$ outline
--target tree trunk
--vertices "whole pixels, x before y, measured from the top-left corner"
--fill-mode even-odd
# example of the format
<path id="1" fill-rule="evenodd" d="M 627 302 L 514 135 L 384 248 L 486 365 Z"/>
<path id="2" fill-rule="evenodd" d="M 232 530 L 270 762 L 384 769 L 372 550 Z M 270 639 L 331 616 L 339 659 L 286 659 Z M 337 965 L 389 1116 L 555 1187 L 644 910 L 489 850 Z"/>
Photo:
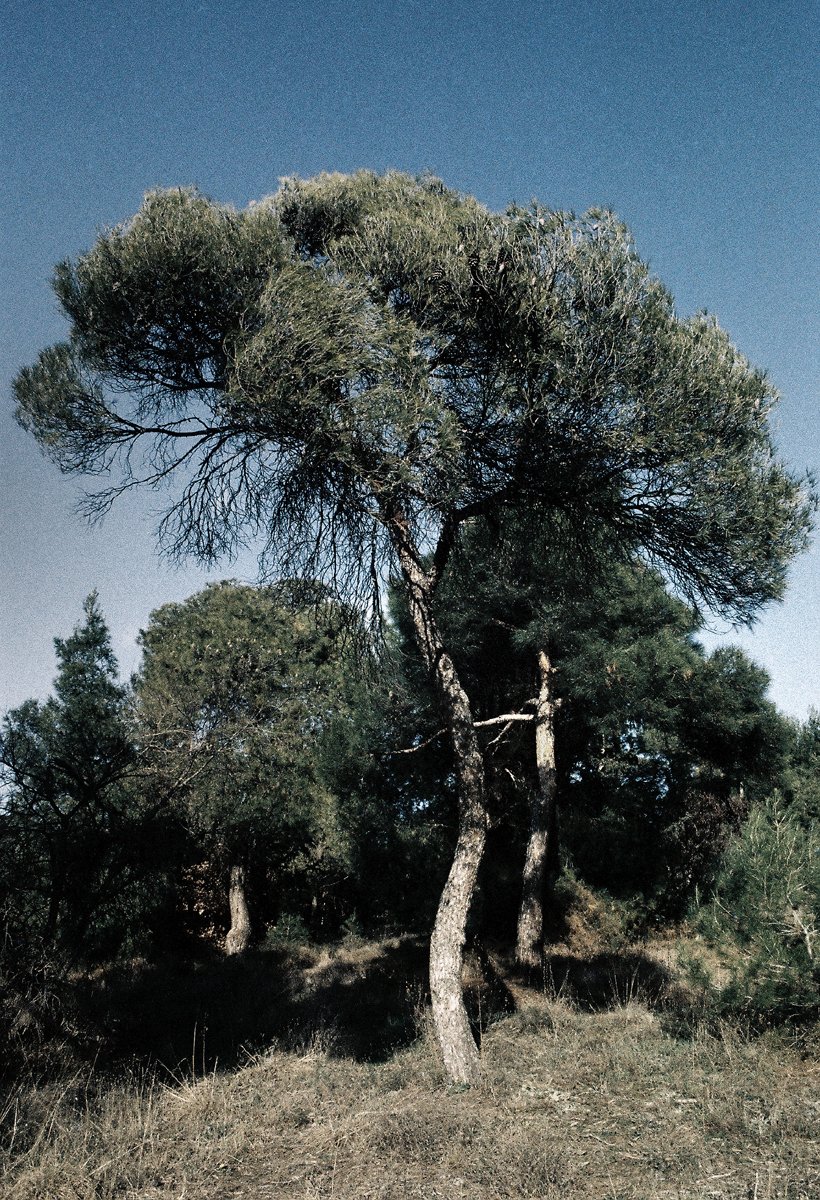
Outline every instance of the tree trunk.
<path id="1" fill-rule="evenodd" d="M 486 839 L 487 819 L 483 760 L 474 728 L 470 704 L 449 654 L 445 650 L 432 611 L 433 582 L 424 569 L 401 521 L 389 525 L 404 577 L 416 641 L 436 685 L 440 707 L 451 738 L 459 797 L 459 831 L 452 865 L 440 899 L 431 940 L 429 969 L 433 1018 L 446 1072 L 454 1082 L 470 1085 L 479 1082 L 480 1058 L 465 1006 L 462 983 L 463 955 L 467 920 Z"/>
<path id="2" fill-rule="evenodd" d="M 550 869 L 556 858 L 556 840 L 557 830 L 554 719 L 556 704 L 552 699 L 551 678 L 553 671 L 547 653 L 542 649 L 537 655 L 539 687 L 535 713 L 535 743 L 537 786 L 532 796 L 530 831 L 524 866 L 522 896 L 517 928 L 516 957 L 519 966 L 527 970 L 537 969 L 542 962 L 544 921 L 544 897 Z"/>
<path id="3" fill-rule="evenodd" d="M 44 943 L 51 943 L 56 937 L 59 923 L 60 911 L 64 897 L 66 877 L 65 857 L 56 850 L 52 841 L 49 845 L 50 880 L 49 885 L 49 895 L 47 916 L 43 936 Z"/>
<path id="4" fill-rule="evenodd" d="M 235 955 L 243 953 L 249 945 L 251 933 L 251 924 L 245 889 L 245 867 L 235 862 L 230 869 L 229 900 L 231 920 L 231 926 L 226 936 L 225 949 L 227 955 Z"/>

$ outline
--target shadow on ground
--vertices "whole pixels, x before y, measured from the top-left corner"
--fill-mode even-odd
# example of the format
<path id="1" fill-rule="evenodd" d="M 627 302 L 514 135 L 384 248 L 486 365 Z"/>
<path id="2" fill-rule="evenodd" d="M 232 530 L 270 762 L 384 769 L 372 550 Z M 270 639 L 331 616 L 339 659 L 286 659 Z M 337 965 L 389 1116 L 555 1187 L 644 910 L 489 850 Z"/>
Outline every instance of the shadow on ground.
<path id="1" fill-rule="evenodd" d="M 668 996 L 672 982 L 671 974 L 661 963 L 639 952 L 627 951 L 614 953 L 599 953 L 585 958 L 568 954 L 553 954 L 546 957 L 543 975 L 543 984 L 548 993 L 562 998 L 584 1011 L 602 1011 L 620 1007 L 632 1001 L 640 1001 L 650 1006 L 658 1005 Z"/>
<path id="2" fill-rule="evenodd" d="M 82 1017 L 71 1040 L 76 1055 L 110 1067 L 127 1062 L 159 1064 L 172 1074 L 202 1074 L 218 1067 L 228 1068 L 275 1042 L 281 1049 L 300 1050 L 318 1043 L 329 1055 L 375 1062 L 384 1061 L 418 1037 L 429 1002 L 428 942 L 420 937 L 406 936 L 375 943 L 257 950 L 239 958 L 170 959 L 160 963 L 135 962 L 119 964 L 73 981 L 65 1008 Z M 538 978 L 518 976 L 503 958 L 474 945 L 467 954 L 464 984 L 468 1012 L 477 1039 L 498 1017 L 511 1013 L 527 993 L 559 997 L 586 1011 L 605 1010 L 637 998 L 652 1005 L 665 1000 L 671 979 L 663 966 L 641 953 L 599 954 L 582 958 L 560 953 L 549 956 Z"/>
<path id="3" fill-rule="evenodd" d="M 427 939 L 407 936 L 378 943 L 251 952 L 241 958 L 215 957 L 203 962 L 182 962 L 157 965 L 138 964 L 110 969 L 103 977 L 82 984 L 86 991 L 83 1001 L 89 1019 L 102 1031 L 113 1058 L 151 1059 L 174 1071 L 189 1070 L 198 1073 L 234 1064 L 244 1056 L 276 1042 L 280 1048 L 302 1050 L 316 1042 L 331 1055 L 378 1063 L 418 1038 L 429 999 Z M 494 960 L 479 946 L 467 954 L 465 997 L 472 1026 L 477 1038 L 498 1016 L 515 1010 L 513 996 Z"/>
<path id="4" fill-rule="evenodd" d="M 300 948 L 250 952 L 241 957 L 119 966 L 78 985 L 85 993 L 82 1000 L 89 1022 L 101 1030 L 111 1058 L 151 1059 L 174 1071 L 209 1071 L 218 1065 L 226 1067 L 274 1042 L 284 1049 L 302 1049 L 318 1041 L 328 1053 L 381 1062 L 417 1036 L 419 1016 L 427 995 L 426 946 L 422 938 L 406 937 L 360 947 L 338 947 L 332 950 Z"/>

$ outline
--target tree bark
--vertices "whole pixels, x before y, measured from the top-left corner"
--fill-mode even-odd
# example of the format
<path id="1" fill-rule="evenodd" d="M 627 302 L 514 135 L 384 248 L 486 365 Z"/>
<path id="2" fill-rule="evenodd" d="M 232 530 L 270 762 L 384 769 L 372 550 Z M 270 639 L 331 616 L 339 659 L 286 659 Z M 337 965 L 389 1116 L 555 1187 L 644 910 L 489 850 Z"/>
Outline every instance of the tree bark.
<path id="1" fill-rule="evenodd" d="M 225 938 L 225 950 L 227 955 L 241 955 L 248 947 L 251 935 L 251 923 L 245 888 L 245 866 L 235 862 L 230 869 L 229 899 L 231 926 Z"/>
<path id="2" fill-rule="evenodd" d="M 519 966 L 527 970 L 537 969 L 542 962 L 544 923 L 544 899 L 551 863 L 555 860 L 557 827 L 554 719 L 557 703 L 552 699 L 551 680 L 553 669 L 546 651 L 542 649 L 537 656 L 539 684 L 535 713 L 535 745 L 537 785 L 532 797 L 530 829 L 523 874 L 522 897 L 517 926 L 516 957 Z"/>
<path id="3" fill-rule="evenodd" d="M 49 839 L 49 857 L 50 871 L 49 898 L 47 916 L 42 939 L 48 944 L 55 940 L 58 930 L 60 915 L 65 889 L 66 877 L 65 856 L 58 851 Z"/>
<path id="4" fill-rule="evenodd" d="M 431 939 L 429 969 L 433 1019 L 446 1073 L 454 1083 L 476 1085 L 480 1075 L 480 1058 L 465 1006 L 462 983 L 463 957 L 467 920 L 486 839 L 487 821 L 484 762 L 474 728 L 470 701 L 461 684 L 454 663 L 444 647 L 431 607 L 435 581 L 424 569 L 402 521 L 393 520 L 389 526 L 402 569 L 416 641 L 436 686 L 440 706 L 452 743 L 459 798 L 459 829 L 452 865 L 440 899 Z"/>

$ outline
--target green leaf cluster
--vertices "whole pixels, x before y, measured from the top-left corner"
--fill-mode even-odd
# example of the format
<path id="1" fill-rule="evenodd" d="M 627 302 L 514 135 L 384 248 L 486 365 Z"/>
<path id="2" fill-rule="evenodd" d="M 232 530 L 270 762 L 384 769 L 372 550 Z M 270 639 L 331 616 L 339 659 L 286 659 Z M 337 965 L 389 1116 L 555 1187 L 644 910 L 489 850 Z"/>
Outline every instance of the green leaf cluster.
<path id="1" fill-rule="evenodd" d="M 631 904 L 641 926 L 683 917 L 697 891 L 709 886 L 726 842 L 752 804 L 782 780 L 790 734 L 766 695 L 769 678 L 738 650 L 729 647 L 707 655 L 697 641 L 698 615 L 669 593 L 662 578 L 638 562 L 630 567 L 614 559 L 605 544 L 584 555 L 559 517 L 543 524 L 514 515 L 502 529 L 478 520 L 465 524 L 436 598 L 437 615 L 480 722 L 503 714 L 530 714 L 538 685 L 536 654 L 546 649 L 553 669 L 552 698 L 560 704 L 555 719 L 561 859 L 586 883 Z M 492 911 L 505 913 L 517 897 L 517 878 L 529 821 L 528 801 L 537 786 L 533 724 L 518 721 L 481 730 L 490 780 L 493 827 L 484 887 L 493 889 Z M 416 730 L 421 742 L 436 728 L 434 699 L 424 678 L 407 655 L 407 684 L 420 701 Z M 431 796 L 443 788 L 450 768 L 446 745 L 439 741 L 424 752 L 439 763 L 429 782 Z M 403 639 L 411 637 L 407 614 L 396 592 L 393 611 Z"/>
<path id="2" fill-rule="evenodd" d="M 273 890 L 281 893 L 283 875 L 340 873 L 345 856 L 346 839 L 338 821 L 335 796 L 325 780 L 320 747 L 347 712 L 345 648 L 338 609 L 328 603 L 301 609 L 289 607 L 287 588 L 258 588 L 229 581 L 212 585 L 181 603 L 168 604 L 157 610 L 140 638 L 144 661 L 134 681 L 138 735 L 155 784 L 189 832 L 196 853 L 224 866 L 237 861 L 250 863 L 256 876 L 268 879 Z"/>
<path id="3" fill-rule="evenodd" d="M 3 796 L 0 812 L 0 852 L 4 868 L 1 898 L 11 940 L 22 947 L 43 942 L 73 957 L 116 951 L 130 938 L 139 939 L 162 897 L 152 845 L 158 831 L 156 816 L 139 792 L 137 751 L 131 733 L 127 690 L 117 680 L 117 664 L 95 592 L 84 603 L 84 620 L 67 639 L 55 638 L 58 668 L 53 697 L 42 703 L 31 700 L 6 715 L 0 736 L 0 768 Z"/>

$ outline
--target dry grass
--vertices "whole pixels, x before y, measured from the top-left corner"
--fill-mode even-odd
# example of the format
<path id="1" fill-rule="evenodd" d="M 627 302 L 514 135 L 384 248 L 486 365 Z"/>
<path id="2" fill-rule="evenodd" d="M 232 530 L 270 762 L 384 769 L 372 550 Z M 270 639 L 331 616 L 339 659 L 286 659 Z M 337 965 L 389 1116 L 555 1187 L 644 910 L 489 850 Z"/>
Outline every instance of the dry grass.
<path id="1" fill-rule="evenodd" d="M 446 1085 L 423 1013 L 418 1040 L 379 1062 L 357 1061 L 326 1032 L 301 1050 L 274 1048 L 227 1073 L 169 1083 L 130 1080 L 95 1094 L 87 1079 L 76 1077 L 58 1090 L 30 1089 L 17 1095 L 4 1123 L 8 1163 L 1 1194 L 9 1200 L 180 1200 L 417 1198 L 421 1200 L 537 1197 L 548 1200 L 819 1200 L 820 1061 L 780 1039 L 743 1040 L 729 1030 L 676 1038 L 644 1002 L 614 994 L 611 1008 L 595 1011 L 512 984 L 519 1011 L 496 1020 L 483 1036 L 484 1082 L 477 1090 L 463 1092 Z M 368 974 L 368 951 L 339 955 L 341 976 Z M 310 965 L 305 987 L 317 985 L 336 969 L 331 959 Z"/>

